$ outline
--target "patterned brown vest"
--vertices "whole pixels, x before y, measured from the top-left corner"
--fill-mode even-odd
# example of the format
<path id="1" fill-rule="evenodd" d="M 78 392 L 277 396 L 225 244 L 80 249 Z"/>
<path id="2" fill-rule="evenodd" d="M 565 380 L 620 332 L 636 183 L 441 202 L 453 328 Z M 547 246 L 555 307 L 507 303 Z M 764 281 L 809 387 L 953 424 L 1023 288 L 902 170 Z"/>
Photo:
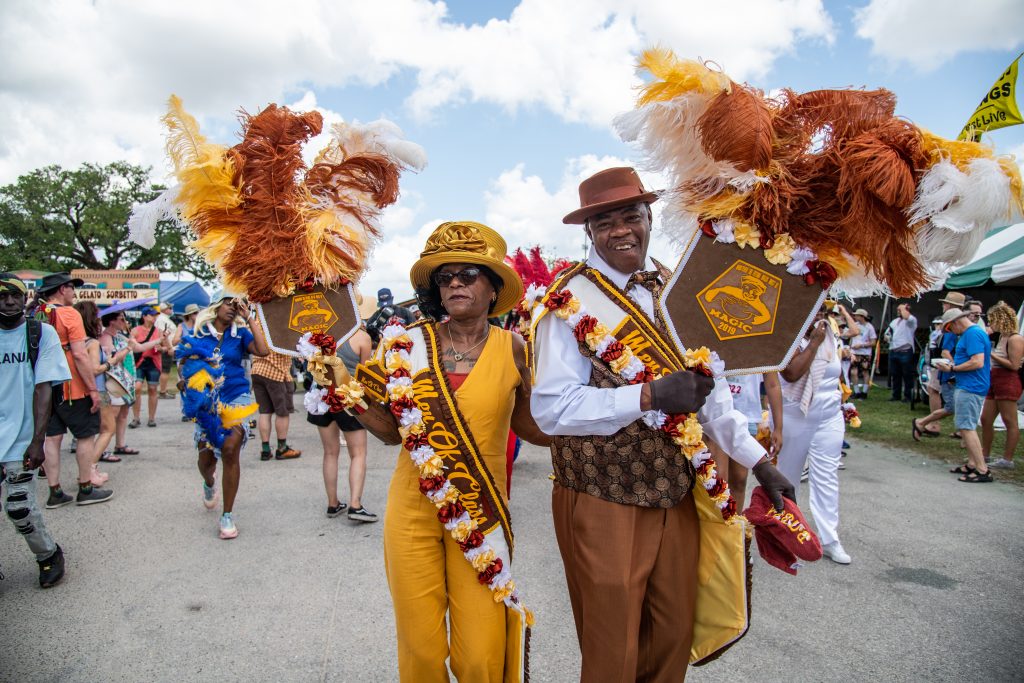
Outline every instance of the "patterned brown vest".
<path id="1" fill-rule="evenodd" d="M 641 420 L 637 420 L 610 436 L 554 436 L 551 448 L 555 479 L 562 486 L 612 502 L 643 507 L 670 508 L 680 502 L 693 487 L 694 475 L 692 465 L 666 433 L 650 428 Z M 625 386 L 627 382 L 610 370 L 604 362 L 594 356 L 585 344 L 581 343 L 578 350 L 591 361 L 590 387 L 609 388 Z M 659 315 L 656 324 L 659 328 L 663 325 Z M 665 275 L 664 266 L 657 264 Z"/>

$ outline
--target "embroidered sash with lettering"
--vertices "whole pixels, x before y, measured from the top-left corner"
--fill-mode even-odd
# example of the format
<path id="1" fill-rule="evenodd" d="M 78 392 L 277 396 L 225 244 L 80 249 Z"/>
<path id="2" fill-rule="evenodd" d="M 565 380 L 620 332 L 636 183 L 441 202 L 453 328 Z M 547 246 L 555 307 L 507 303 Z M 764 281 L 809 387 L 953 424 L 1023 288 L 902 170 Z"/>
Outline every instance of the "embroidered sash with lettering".
<path id="1" fill-rule="evenodd" d="M 581 263 L 566 271 L 555 280 L 548 291 L 553 292 L 568 289 L 585 304 L 589 312 L 612 331 L 613 336 L 632 350 L 634 354 L 658 376 L 671 373 L 684 367 L 682 355 L 673 342 L 659 330 L 657 324 L 633 301 L 598 271 L 587 267 L 585 263 Z M 533 312 L 533 329 L 531 333 L 531 358 L 536 325 L 550 312 L 541 303 Z"/>
<path id="2" fill-rule="evenodd" d="M 533 616 L 521 603 L 510 570 L 514 542 L 508 509 L 459 408 L 441 362 L 435 322 L 423 321 L 407 328 L 392 321 L 382 332 L 380 348 L 375 359 L 357 368 L 356 377 L 363 384 L 366 395 L 379 400 L 382 395 L 396 419 L 406 452 L 418 469 L 420 490 L 438 509 L 437 517 L 458 544 L 481 584 L 488 588 L 494 600 L 506 606 L 506 644 L 505 681 L 524 681 L 528 679 L 527 651 Z"/>
<path id="3" fill-rule="evenodd" d="M 690 662 L 695 665 L 704 664 L 717 658 L 746 634 L 749 627 L 752 583 L 749 526 L 741 516 L 732 523 L 726 523 L 721 513 L 702 486 L 694 486 L 693 496 L 700 526 L 700 550 L 698 559 L 697 594 Z M 667 374 L 685 367 L 681 351 L 631 299 L 599 272 L 581 263 L 566 272 L 551 285 L 548 294 L 569 290 L 590 314 L 611 331 L 614 338 L 630 348 L 656 376 Z M 544 306 L 547 294 L 534 311 L 530 345 L 531 362 L 535 354 L 536 326 L 550 311 Z M 656 311 L 660 302 L 654 301 Z"/>

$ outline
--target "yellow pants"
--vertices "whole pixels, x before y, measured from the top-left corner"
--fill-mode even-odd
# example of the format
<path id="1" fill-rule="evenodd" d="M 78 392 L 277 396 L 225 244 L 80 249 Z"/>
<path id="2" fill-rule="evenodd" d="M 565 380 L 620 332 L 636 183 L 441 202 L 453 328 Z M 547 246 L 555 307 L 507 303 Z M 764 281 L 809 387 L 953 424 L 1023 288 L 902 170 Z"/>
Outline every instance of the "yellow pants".
<path id="1" fill-rule="evenodd" d="M 475 683 L 501 683 L 504 671 L 506 628 L 505 607 L 500 603 L 495 603 L 488 588 L 478 582 L 476 573 L 463 555 L 458 545 L 437 519 L 435 506 L 418 489 L 418 481 L 411 463 L 400 463 L 391 481 L 384 523 L 385 566 L 395 612 L 400 680 L 404 682 L 428 683 L 449 681 L 445 660 L 450 658 L 451 671 L 459 681 Z M 450 642 L 445 620 L 446 612 L 449 618 Z"/>

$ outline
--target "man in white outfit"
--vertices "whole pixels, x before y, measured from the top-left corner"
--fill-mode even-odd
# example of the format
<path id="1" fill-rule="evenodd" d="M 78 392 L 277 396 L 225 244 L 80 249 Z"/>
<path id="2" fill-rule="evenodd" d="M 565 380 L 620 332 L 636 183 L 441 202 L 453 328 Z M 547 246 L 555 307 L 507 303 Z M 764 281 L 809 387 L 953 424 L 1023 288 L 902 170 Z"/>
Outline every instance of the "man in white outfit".
<path id="1" fill-rule="evenodd" d="M 782 371 L 783 419 L 786 431 L 786 437 L 778 457 L 778 468 L 798 490 L 802 471 L 806 462 L 809 468 L 809 497 L 810 507 L 822 545 L 823 554 L 839 564 L 849 564 L 852 560 L 841 545 L 838 535 L 839 511 L 839 484 L 838 473 L 845 428 L 841 407 L 840 379 L 841 369 L 838 339 L 825 317 L 823 308 L 818 314 L 808 336 L 801 341 L 801 347 L 788 366 Z"/>

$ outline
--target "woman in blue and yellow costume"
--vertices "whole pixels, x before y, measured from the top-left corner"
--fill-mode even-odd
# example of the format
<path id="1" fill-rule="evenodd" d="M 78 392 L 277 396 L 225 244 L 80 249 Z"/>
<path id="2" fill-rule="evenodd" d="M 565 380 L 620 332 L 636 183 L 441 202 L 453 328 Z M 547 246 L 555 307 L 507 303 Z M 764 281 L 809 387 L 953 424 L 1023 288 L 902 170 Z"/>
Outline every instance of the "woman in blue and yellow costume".
<path id="1" fill-rule="evenodd" d="M 240 469 L 239 457 L 246 440 L 245 422 L 257 409 L 242 364 L 244 353 L 262 357 L 269 354 L 269 347 L 260 326 L 253 326 L 251 330 L 236 323 L 242 318 L 253 319 L 254 313 L 250 303 L 244 298 L 225 293 L 217 297 L 213 303 L 198 314 L 192 334 L 185 335 L 177 347 L 175 355 L 178 362 L 183 415 L 196 421 L 194 440 L 198 451 L 198 468 L 203 480 L 203 503 L 210 511 L 216 507 L 218 495 L 215 484 L 217 460 L 222 462 L 223 509 L 219 524 L 220 539 L 232 539 L 238 536 L 233 514 L 233 506 L 239 485 Z"/>
<path id="2" fill-rule="evenodd" d="M 525 647 L 532 616 L 520 601 L 511 570 L 512 538 L 506 495 L 506 442 L 510 427 L 524 440 L 543 446 L 549 442 L 529 415 L 530 380 L 523 339 L 516 334 L 488 324 L 488 318 L 504 315 L 522 299 L 524 285 L 505 261 L 506 243 L 492 228 L 473 222 L 447 222 L 435 229 L 410 274 L 425 319 L 405 328 L 395 321 L 384 329 L 375 357 L 357 370 L 357 377 L 376 377 L 382 394 L 374 397 L 371 382 L 366 382 L 370 408 L 359 417 L 366 428 L 389 444 L 402 444 L 389 490 L 384 530 L 385 562 L 396 618 L 400 680 L 430 682 L 449 681 L 446 659 L 457 680 L 487 683 L 522 680 L 526 670 Z"/>

